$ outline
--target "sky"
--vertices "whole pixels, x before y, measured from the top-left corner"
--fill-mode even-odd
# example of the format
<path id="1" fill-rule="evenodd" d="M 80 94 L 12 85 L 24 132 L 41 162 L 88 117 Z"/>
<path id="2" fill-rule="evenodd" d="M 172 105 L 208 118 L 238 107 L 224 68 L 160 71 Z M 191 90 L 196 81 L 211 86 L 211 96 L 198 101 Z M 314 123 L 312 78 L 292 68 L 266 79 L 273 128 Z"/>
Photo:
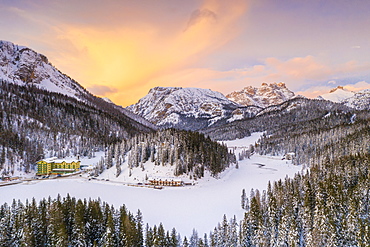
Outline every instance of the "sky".
<path id="1" fill-rule="evenodd" d="M 117 104 L 125 106 L 135 103 L 148 93 L 149 89 L 158 86 L 194 87 L 210 89 L 226 94 L 240 90 L 247 86 L 259 87 L 262 83 L 285 82 L 286 86 L 297 94 L 313 98 L 337 86 L 344 86 L 347 90 L 358 91 L 370 87 L 370 1 L 366 0 L 205 0 L 78 0 L 0 0 L 0 38 L 32 49 L 47 56 L 50 62 L 61 71 L 74 79 L 91 92 L 102 97 L 107 97 Z"/>

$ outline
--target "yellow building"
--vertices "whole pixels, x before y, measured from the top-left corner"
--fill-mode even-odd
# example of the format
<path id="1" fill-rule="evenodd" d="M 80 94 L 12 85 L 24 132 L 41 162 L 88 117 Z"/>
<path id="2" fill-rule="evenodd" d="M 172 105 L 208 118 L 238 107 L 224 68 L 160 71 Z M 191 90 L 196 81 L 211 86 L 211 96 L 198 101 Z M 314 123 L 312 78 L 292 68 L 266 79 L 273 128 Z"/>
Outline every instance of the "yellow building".
<path id="1" fill-rule="evenodd" d="M 55 158 L 52 158 L 48 159 L 42 160 L 36 163 L 37 165 L 37 171 L 36 175 L 41 175 L 60 174 L 70 173 L 73 172 L 80 171 L 80 161 L 71 160 L 71 161 L 62 160 L 58 160 Z"/>

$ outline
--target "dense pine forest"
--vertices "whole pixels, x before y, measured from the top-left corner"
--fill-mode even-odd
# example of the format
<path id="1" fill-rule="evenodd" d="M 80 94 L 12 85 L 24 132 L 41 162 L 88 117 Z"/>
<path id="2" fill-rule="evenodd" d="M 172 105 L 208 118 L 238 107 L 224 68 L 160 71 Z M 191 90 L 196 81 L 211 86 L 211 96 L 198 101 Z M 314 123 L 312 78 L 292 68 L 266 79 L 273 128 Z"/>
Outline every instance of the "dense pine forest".
<path id="1" fill-rule="evenodd" d="M 304 111 L 305 107 L 299 106 L 300 112 L 291 109 L 285 112 L 278 111 L 279 118 L 272 118 L 270 113 L 257 117 L 256 121 L 264 126 L 258 118 L 265 119 L 265 126 L 270 123 L 270 126 L 261 128 L 266 132 L 254 147 L 257 153 L 281 156 L 289 152 L 294 153 L 293 160 L 294 164 L 304 164 L 311 168 L 306 174 L 298 174 L 293 178 L 287 178 L 268 185 L 267 191 L 251 191 L 249 199 L 244 190 L 241 197 L 242 208 L 246 210 L 244 219 L 238 223 L 233 218 L 229 221 L 225 218 L 214 230 L 210 236 L 210 246 L 370 246 L 370 232 L 368 228 L 370 222 L 369 199 L 370 132 L 369 127 L 370 115 L 368 111 L 359 111 L 349 110 L 338 106 L 329 109 L 321 106 L 318 110 Z M 236 127 L 245 124 L 258 129 L 256 122 L 248 121 L 236 122 Z M 321 105 L 326 102 L 315 101 L 315 104 Z M 312 102 L 307 103 L 312 106 Z M 307 116 L 303 117 L 306 112 Z"/>
<path id="2" fill-rule="evenodd" d="M 200 133 L 189 131 L 172 129 L 168 129 L 155 132 L 139 134 L 129 139 L 123 139 L 122 141 L 108 147 L 104 160 L 98 165 L 96 170 L 97 174 L 101 173 L 104 169 L 116 166 L 117 169 L 116 176 L 120 176 L 122 163 L 127 159 L 127 164 L 130 169 L 140 167 L 144 172 L 146 161 L 152 162 L 156 165 L 167 166 L 175 166 L 175 176 L 186 174 L 196 179 L 204 176 L 204 170 L 210 171 L 211 175 L 217 177 L 218 174 L 226 169 L 231 164 L 236 162 L 236 158 L 234 154 L 229 152 L 227 146 L 214 141 Z"/>
<path id="3" fill-rule="evenodd" d="M 127 210 L 124 205 L 117 209 L 99 200 L 83 200 L 72 198 L 68 196 L 63 199 L 59 197 L 55 199 L 44 199 L 39 202 L 33 201 L 24 203 L 13 201 L 12 205 L 3 204 L 0 208 L 0 242 L 1 246 L 143 246 L 143 227 L 142 216 L 139 210 L 135 216 Z"/>
<path id="4" fill-rule="evenodd" d="M 299 174 L 292 178 L 269 183 L 267 191 L 252 191 L 250 198 L 244 207 L 246 210 L 244 219 L 237 223 L 234 218 L 228 221 L 226 218 L 216 227 L 210 236 L 210 246 L 370 246 L 370 233 L 369 229 L 370 221 L 370 181 L 369 177 L 370 153 L 365 154 L 346 156 L 324 164 L 313 166 L 311 170 L 305 174 Z"/>

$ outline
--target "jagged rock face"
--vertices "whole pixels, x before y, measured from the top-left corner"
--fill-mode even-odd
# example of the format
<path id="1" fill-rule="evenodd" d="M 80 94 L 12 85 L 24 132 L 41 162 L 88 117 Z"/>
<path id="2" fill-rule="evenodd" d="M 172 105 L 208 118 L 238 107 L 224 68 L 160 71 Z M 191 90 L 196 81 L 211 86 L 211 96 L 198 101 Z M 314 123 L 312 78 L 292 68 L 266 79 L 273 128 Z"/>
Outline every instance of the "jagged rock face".
<path id="1" fill-rule="evenodd" d="M 243 90 L 230 93 L 230 94 L 226 95 L 227 98 L 239 104 L 246 106 L 252 105 L 257 106 L 263 108 L 273 105 L 280 104 L 296 96 L 293 92 L 286 88 L 285 83 L 270 83 L 272 84 L 263 83 L 260 88 L 257 88 L 250 86 L 245 87 Z"/>
<path id="2" fill-rule="evenodd" d="M 23 46 L 19 46 L 7 41 L 0 41 L 0 79 L 21 85 L 32 84 L 40 88 L 48 91 L 61 93 L 78 99 L 83 101 L 83 95 L 89 94 L 84 88 L 75 81 L 55 68 L 48 60 L 45 56 Z"/>
<path id="3" fill-rule="evenodd" d="M 246 117 L 250 117 L 260 110 L 259 108 L 248 109 L 242 107 L 238 104 L 229 100 L 223 94 L 208 89 L 192 88 L 170 87 L 157 87 L 150 90 L 148 94 L 137 103 L 128 107 L 129 110 L 143 117 L 153 123 L 159 126 L 181 128 L 179 129 L 197 130 L 209 126 L 221 121 L 232 121 Z"/>

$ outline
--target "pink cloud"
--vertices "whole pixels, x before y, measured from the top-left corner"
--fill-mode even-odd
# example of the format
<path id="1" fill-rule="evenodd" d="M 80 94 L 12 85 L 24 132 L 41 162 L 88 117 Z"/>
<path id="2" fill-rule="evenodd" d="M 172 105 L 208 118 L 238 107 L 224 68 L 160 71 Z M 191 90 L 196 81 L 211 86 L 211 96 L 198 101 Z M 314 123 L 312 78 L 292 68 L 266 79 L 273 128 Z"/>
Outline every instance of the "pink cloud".
<path id="1" fill-rule="evenodd" d="M 312 87 L 305 89 L 307 90 L 297 92 L 297 94 L 303 95 L 309 98 L 316 98 L 317 96 L 325 94 L 330 92 L 329 91 L 335 87 L 329 82 L 327 83 L 331 85 L 317 86 Z M 370 84 L 365 81 L 361 81 L 354 84 L 338 83 L 336 84 L 345 87 L 343 88 L 349 91 L 356 92 L 366 89 L 370 89 Z"/>
<path id="2" fill-rule="evenodd" d="M 358 82 L 354 84 L 350 84 L 344 85 L 344 88 L 350 91 L 358 92 L 359 91 L 366 89 L 370 89 L 370 83 L 369 83 L 365 81 L 362 81 Z"/>
<path id="3" fill-rule="evenodd" d="M 325 64 L 318 61 L 315 57 L 311 56 L 304 57 L 296 57 L 286 61 L 282 61 L 275 58 L 268 58 L 265 60 L 266 64 L 274 70 L 283 77 L 287 77 L 293 80 L 300 80 L 304 79 L 317 80 L 321 79 L 333 73 L 331 68 Z"/>
<path id="4" fill-rule="evenodd" d="M 321 94 L 326 93 L 333 88 L 333 83 L 351 88 L 359 89 L 369 88 L 369 85 L 365 82 L 354 84 L 347 84 L 339 82 L 341 78 L 347 78 L 349 75 L 354 76 L 367 72 L 370 68 L 369 64 L 351 61 L 346 63 L 337 65 L 322 61 L 318 58 L 310 56 L 304 57 L 296 57 L 285 61 L 271 57 L 266 59 L 262 64 L 240 69 L 234 69 L 226 71 L 220 71 L 207 68 L 196 68 L 186 69 L 172 73 L 153 79 L 150 84 L 156 84 L 170 86 L 194 87 L 209 88 L 222 92 L 226 94 L 232 91 L 239 90 L 247 86 L 259 86 L 264 82 L 268 83 L 275 82 L 285 82 L 290 89 L 294 91 L 309 87 L 309 89 L 297 92 L 308 97 L 316 97 Z M 319 83 L 327 83 L 331 85 L 318 86 Z"/>

